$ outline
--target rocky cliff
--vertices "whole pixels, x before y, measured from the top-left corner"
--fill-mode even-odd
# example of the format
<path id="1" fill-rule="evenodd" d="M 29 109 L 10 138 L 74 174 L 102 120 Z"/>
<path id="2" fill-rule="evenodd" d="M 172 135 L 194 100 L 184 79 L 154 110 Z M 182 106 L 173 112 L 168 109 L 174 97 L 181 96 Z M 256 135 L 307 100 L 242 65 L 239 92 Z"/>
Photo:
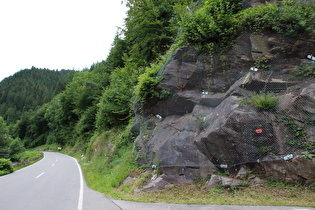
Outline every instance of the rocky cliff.
<path id="1" fill-rule="evenodd" d="M 235 40 L 234 45 L 223 53 L 206 54 L 197 52 L 194 47 L 186 47 L 177 50 L 159 74 L 164 78 L 156 88 L 166 90 L 171 93 L 171 97 L 161 100 L 152 97 L 142 106 L 135 104 L 134 108 L 138 121 L 139 135 L 136 140 L 136 146 L 135 151 L 138 156 L 138 164 L 149 167 L 160 167 L 164 180 L 173 183 L 189 182 L 196 176 L 205 177 L 217 170 L 226 169 L 234 170 L 243 165 L 253 168 L 262 175 L 288 181 L 300 181 L 310 183 L 315 182 L 315 159 L 306 159 L 306 155 L 312 158 L 315 146 L 315 79 L 309 75 L 305 77 L 297 76 L 296 72 L 308 69 L 314 69 L 315 63 L 312 56 L 315 52 L 315 34 L 302 34 L 298 37 L 293 39 L 269 32 L 258 34 L 245 32 Z M 277 97 L 277 106 L 273 109 L 260 110 L 247 101 L 254 95 L 259 95 L 264 93 L 271 93 Z"/>

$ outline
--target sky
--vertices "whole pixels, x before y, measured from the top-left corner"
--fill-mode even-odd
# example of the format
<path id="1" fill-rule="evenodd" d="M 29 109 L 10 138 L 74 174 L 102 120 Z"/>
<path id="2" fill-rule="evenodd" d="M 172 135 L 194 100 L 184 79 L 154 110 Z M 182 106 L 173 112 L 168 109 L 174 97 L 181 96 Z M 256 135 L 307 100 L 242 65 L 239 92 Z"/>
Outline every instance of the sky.
<path id="1" fill-rule="evenodd" d="M 89 68 L 92 64 L 106 59 L 114 39 L 118 27 L 123 27 L 127 9 L 122 0 L 4 0 L 0 2 L 0 81 L 9 76 L 23 69 L 34 67 L 41 68 L 47 68 L 52 70 L 69 69 L 81 70 L 85 68 Z"/>

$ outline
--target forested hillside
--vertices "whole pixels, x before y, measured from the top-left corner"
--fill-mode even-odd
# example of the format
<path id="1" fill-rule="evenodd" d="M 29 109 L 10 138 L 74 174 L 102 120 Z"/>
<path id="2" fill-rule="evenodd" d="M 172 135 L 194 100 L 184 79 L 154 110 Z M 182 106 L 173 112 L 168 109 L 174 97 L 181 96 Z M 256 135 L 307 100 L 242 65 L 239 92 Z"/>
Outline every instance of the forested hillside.
<path id="1" fill-rule="evenodd" d="M 30 110 L 34 110 L 45 103 L 51 101 L 53 97 L 64 90 L 67 82 L 71 81 L 71 76 L 75 71 L 64 70 L 58 71 L 46 69 L 40 69 L 33 67 L 30 69 L 26 69 L 22 70 L 0 82 L 0 114 L 8 123 L 13 123 L 20 118 L 22 113 Z M 72 74 L 68 73 L 72 72 Z"/>

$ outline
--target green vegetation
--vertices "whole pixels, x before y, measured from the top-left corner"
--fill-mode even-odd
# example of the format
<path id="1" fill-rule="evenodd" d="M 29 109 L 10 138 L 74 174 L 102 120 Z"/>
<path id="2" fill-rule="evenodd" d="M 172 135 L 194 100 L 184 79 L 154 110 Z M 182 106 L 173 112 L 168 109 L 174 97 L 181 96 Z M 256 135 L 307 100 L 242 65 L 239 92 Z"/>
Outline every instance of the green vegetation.
<path id="1" fill-rule="evenodd" d="M 315 77 L 315 63 L 313 62 L 309 62 L 311 63 L 304 63 L 300 65 L 300 66 L 295 69 L 295 74 L 296 76 L 311 77 Z"/>
<path id="2" fill-rule="evenodd" d="M 154 100 L 160 100 L 172 96 L 171 92 L 158 88 L 158 84 L 162 81 L 162 75 L 157 76 L 166 62 L 173 58 L 169 55 L 175 50 L 183 46 L 192 45 L 201 52 L 223 51 L 232 45 L 234 39 L 244 31 L 259 33 L 274 31 L 284 36 L 295 37 L 305 32 L 314 31 L 315 19 L 315 5 L 288 1 L 264 5 L 243 10 L 241 0 L 205 0 L 201 1 L 185 0 L 127 0 L 129 9 L 124 29 L 117 32 L 110 52 L 106 60 L 93 64 L 83 71 L 52 71 L 34 68 L 26 69 L 0 82 L 0 158 L 7 166 L 10 161 L 23 162 L 34 159 L 40 153 L 25 151 L 25 148 L 53 148 L 62 147 L 72 155 L 80 158 L 82 154 L 81 163 L 87 183 L 94 189 L 113 197 L 146 202 L 161 202 L 259 205 L 312 205 L 314 192 L 297 185 L 294 190 L 284 189 L 279 190 L 279 186 L 272 186 L 268 189 L 233 189 L 233 193 L 222 189 L 205 192 L 202 187 L 205 181 L 196 179 L 197 187 L 193 185 L 176 186 L 166 190 L 133 195 L 133 190 L 146 181 L 152 175 L 140 175 L 143 171 L 136 163 L 133 151 L 135 138 L 139 133 L 130 130 L 133 123 L 133 105 L 136 100 L 143 105 Z M 278 98 L 270 93 L 253 96 L 245 100 L 258 109 L 270 110 L 276 107 Z M 314 76 L 314 67 L 310 65 L 297 69 L 297 75 Z M 124 186 L 119 186 L 128 175 L 141 176 L 139 180 Z M 255 66 L 267 70 L 270 62 L 265 58 L 255 61 Z M 202 116 L 196 116 L 196 121 L 202 130 L 209 125 Z M 295 138 L 302 138 L 304 134 L 297 129 Z M 270 147 L 261 147 L 261 153 L 269 152 Z M 220 60 L 225 63 L 226 58 L 222 53 Z M 305 153 L 305 157 L 311 157 L 309 149 L 309 154 Z M 188 11 L 187 6 L 193 11 Z"/>
<path id="3" fill-rule="evenodd" d="M 284 123 L 288 129 L 289 132 L 293 134 L 294 138 L 300 139 L 299 140 L 299 142 L 303 142 L 307 139 L 306 136 L 307 135 L 306 130 L 305 130 L 303 125 L 300 124 L 302 123 L 298 123 L 292 119 L 289 118 L 289 119 L 284 120 Z"/>
<path id="4" fill-rule="evenodd" d="M 11 165 L 11 161 L 8 159 L 0 159 L 0 176 L 8 174 L 12 172 L 13 172 L 13 167 Z"/>
<path id="5" fill-rule="evenodd" d="M 275 4 L 268 3 L 265 5 L 258 6 L 254 8 L 247 9 L 241 12 L 238 17 L 242 18 L 242 25 L 247 28 L 255 32 L 261 32 L 264 30 L 271 30 L 276 32 L 280 34 L 284 34 L 291 37 L 296 37 L 301 33 L 314 30 L 313 25 L 315 20 L 314 9 L 314 5 L 310 4 L 301 4 L 295 1 L 290 0 L 286 0 Z"/>
<path id="6" fill-rule="evenodd" d="M 131 142 L 122 147 L 118 151 L 116 145 L 124 134 L 123 130 L 119 129 L 102 133 L 97 136 L 93 137 L 88 147 L 86 157 L 81 158 L 80 162 L 87 182 L 90 187 L 113 198 L 141 202 L 181 203 L 186 204 L 200 204 L 223 205 L 247 205 L 280 206 L 300 206 L 313 207 L 314 203 L 315 189 L 313 185 L 307 186 L 298 184 L 294 185 L 289 184 L 279 181 L 268 181 L 263 188 L 250 188 L 247 181 L 242 187 L 236 188 L 230 188 L 226 189 L 219 185 L 215 188 L 208 191 L 205 190 L 206 179 L 195 177 L 193 184 L 175 185 L 164 190 L 143 192 L 134 195 L 134 190 L 138 189 L 146 184 L 157 172 L 145 173 L 143 169 L 138 168 L 134 160 L 132 143 Z M 120 185 L 128 175 L 135 179 L 124 185 Z M 218 175 L 227 176 L 227 172 L 218 172 Z"/>
<path id="7" fill-rule="evenodd" d="M 258 150 L 258 152 L 260 155 L 264 155 L 269 152 L 272 151 L 272 146 L 260 146 Z"/>
<path id="8" fill-rule="evenodd" d="M 15 163 L 14 168 L 13 166 L 14 171 L 15 171 L 30 165 L 42 159 L 44 154 L 38 151 L 25 151 L 20 153 L 19 153 L 15 155 L 11 158 Z"/>
<path id="9" fill-rule="evenodd" d="M 133 137 L 132 133 L 127 132 L 122 128 L 116 128 L 98 134 L 92 137 L 87 147 L 86 152 L 86 156 L 80 160 L 85 177 L 87 182 L 90 187 L 96 190 L 104 193 L 110 196 L 117 197 L 114 189 L 119 186 L 128 175 L 130 171 L 136 169 L 137 167 L 135 160 L 133 156 L 133 142 L 129 140 L 134 138 Z"/>
<path id="10" fill-rule="evenodd" d="M 123 198 L 128 200 L 140 202 L 176 203 L 190 204 L 228 205 L 239 205 L 262 206 L 297 206 L 314 207 L 314 202 L 313 198 L 315 194 L 314 186 L 305 186 L 297 184 L 295 185 L 286 184 L 279 181 L 268 181 L 264 187 L 258 188 L 253 188 L 244 186 L 239 188 L 225 189 L 220 186 L 207 191 L 202 186 L 202 181 L 198 180 L 199 185 L 193 184 L 186 184 L 174 186 L 164 190 L 149 192 L 143 192 L 135 195 L 131 193 L 120 194 L 126 188 L 122 187 L 118 188 L 116 194 L 123 195 Z M 133 188 L 130 184 L 127 188 Z"/>
<path id="11" fill-rule="evenodd" d="M 241 107 L 242 106 L 249 104 L 250 104 L 257 109 L 262 110 L 270 110 L 274 109 L 277 105 L 278 101 L 278 96 L 274 95 L 276 94 L 271 93 L 267 92 L 269 93 L 255 94 L 249 97 L 245 97 L 240 103 Z"/>
<path id="12" fill-rule="evenodd" d="M 196 120 L 197 123 L 200 129 L 203 130 L 207 127 L 209 126 L 209 122 L 205 120 L 205 114 L 203 114 L 195 116 Z"/>
<path id="13" fill-rule="evenodd" d="M 263 94 L 257 95 L 253 95 L 251 98 L 250 102 L 255 108 L 263 110 L 271 110 L 275 108 L 277 106 L 278 98 L 275 94 L 271 93 L 265 93 Z"/>
<path id="14" fill-rule="evenodd" d="M 304 125 L 304 123 L 298 122 L 291 118 L 286 118 L 283 120 L 282 121 L 286 127 L 286 130 L 290 135 L 287 136 L 286 143 L 291 146 L 305 150 L 307 151 L 305 152 L 310 152 L 315 151 L 315 141 L 307 141 L 307 132 L 305 128 L 305 126 L 307 123 L 306 121 Z"/>
<path id="15" fill-rule="evenodd" d="M 284 1 L 277 3 L 268 3 L 255 7 L 242 10 L 241 0 L 206 0 L 203 7 L 193 13 L 183 15 L 182 30 L 184 40 L 204 50 L 210 50 L 221 51 L 229 47 L 236 36 L 247 30 L 259 33 L 268 30 L 274 31 L 277 33 L 292 37 L 295 37 L 304 32 L 314 31 L 315 17 L 314 12 L 315 6 L 309 3 L 302 4 L 292 0 Z"/>
<path id="16" fill-rule="evenodd" d="M 9 129 L 4 120 L 0 115 L 0 158 L 8 158 L 12 157 L 17 154 L 24 151 L 25 149 L 22 141 L 18 138 L 12 138 L 9 134 Z"/>
<path id="17" fill-rule="evenodd" d="M 202 49 L 209 50 L 215 47 L 215 49 L 224 47 L 225 48 L 230 46 L 232 41 L 238 33 L 238 29 L 237 27 L 240 20 L 237 19 L 235 15 L 242 10 L 242 5 L 240 0 L 208 0 L 204 2 L 204 6 L 200 9 L 193 13 L 184 15 L 182 23 L 182 35 L 184 40 L 197 46 Z"/>
<path id="18" fill-rule="evenodd" d="M 146 0 L 142 1 L 136 0 L 128 0 L 127 6 L 129 7 L 128 15 L 126 21 L 126 29 L 125 34 L 127 43 L 129 47 L 128 55 L 131 60 L 141 66 L 149 66 L 151 62 L 153 62 L 167 51 L 172 43 L 174 42 L 178 32 L 178 23 L 177 19 L 180 14 L 176 14 L 177 10 L 174 9 L 185 7 L 194 2 L 191 0 Z"/>
<path id="19" fill-rule="evenodd" d="M 315 158 L 315 155 L 307 151 L 305 151 L 301 153 L 303 155 L 301 156 L 307 159 L 311 159 Z"/>
<path id="20" fill-rule="evenodd" d="M 286 143 L 289 147 L 297 148 L 305 151 L 301 153 L 304 158 L 311 159 L 313 156 L 314 151 L 315 153 L 315 141 L 314 137 L 313 139 L 307 137 L 307 133 L 306 126 L 311 125 L 313 125 L 313 119 L 306 120 L 303 122 L 298 121 L 295 119 L 286 115 L 287 114 L 283 113 L 282 118 L 275 120 L 280 123 L 281 123 L 285 126 L 285 130 L 286 134 L 284 139 Z"/>
<path id="21" fill-rule="evenodd" d="M 99 99 L 99 102 L 96 107 L 98 110 L 96 114 L 96 127 L 100 129 L 104 129 L 123 124 L 127 124 L 131 116 L 131 106 L 133 98 L 133 91 L 135 84 L 136 86 L 137 78 L 143 71 L 143 67 L 138 67 L 132 63 L 128 64 L 123 68 L 118 68 L 113 71 L 109 79 L 110 83 L 104 90 L 102 95 Z"/>
<path id="22" fill-rule="evenodd" d="M 135 94 L 140 102 L 144 103 L 149 100 L 153 98 L 162 99 L 164 99 L 170 96 L 171 94 L 169 91 L 160 89 L 157 88 L 157 84 L 164 78 L 157 76 L 157 75 L 159 71 L 165 63 L 167 56 L 164 56 L 158 63 L 154 64 L 153 64 L 145 69 L 145 73 L 139 76 L 137 85 L 135 87 Z"/>
<path id="23" fill-rule="evenodd" d="M 41 154 L 43 153 L 41 153 L 37 151 L 23 151 L 25 152 L 18 153 L 14 155 L 11 159 L 12 161 L 21 163 L 33 160 L 38 158 L 43 155 Z"/>
<path id="24" fill-rule="evenodd" d="M 265 57 L 263 56 L 262 58 L 255 60 L 255 62 L 254 67 L 255 67 L 263 71 L 266 71 L 270 69 L 270 67 L 269 60 Z"/>
<path id="25" fill-rule="evenodd" d="M 13 123 L 20 118 L 23 113 L 30 110 L 34 110 L 38 106 L 40 106 L 51 101 L 54 96 L 59 93 L 65 89 L 67 83 L 70 81 L 74 71 L 64 70 L 58 71 L 46 69 L 41 69 L 34 67 L 30 69 L 26 69 L 22 70 L 0 82 L 0 115 L 9 123 Z"/>
<path id="26" fill-rule="evenodd" d="M 51 91 L 56 93 L 54 97 L 40 106 L 40 104 L 33 104 L 30 109 L 24 109 L 15 124 L 10 122 L 10 135 L 22 140 L 25 148 L 32 148 L 47 144 L 56 144 L 64 147 L 76 145 L 77 141 L 82 143 L 82 151 L 86 148 L 92 137 L 97 133 L 119 126 L 126 126 L 133 115 L 132 106 L 137 96 L 139 101 L 144 101 L 154 97 L 160 100 L 167 97 L 171 94 L 165 90 L 160 90 L 156 88 L 162 77 L 156 77 L 157 73 L 169 56 L 163 56 L 175 40 L 178 30 L 177 22 L 179 20 L 177 12 L 192 2 L 187 0 L 157 1 L 149 0 L 143 1 L 131 0 L 126 4 L 130 7 L 126 21 L 126 29 L 118 32 L 114 40 L 112 48 L 107 59 L 99 63 L 92 64 L 91 68 L 81 72 L 72 72 L 70 79 L 59 79 L 58 83 L 64 81 L 62 91 Z M 29 70 L 20 71 L 22 78 L 30 72 L 36 76 L 39 69 L 33 68 Z M 46 83 L 47 88 L 54 89 L 56 85 Z M 31 95 L 24 92 L 25 96 Z M 44 85 L 38 85 L 41 89 Z M 39 96 L 44 95 L 36 92 Z"/>
<path id="27" fill-rule="evenodd" d="M 56 144 L 62 146 L 74 146 L 78 140 L 84 145 L 83 150 L 95 134 L 119 126 L 126 126 L 133 115 L 132 105 L 136 99 L 143 104 L 151 100 L 160 100 L 172 96 L 170 92 L 158 88 L 158 83 L 163 79 L 157 74 L 176 48 L 189 44 L 202 48 L 213 49 L 217 47 L 224 49 L 230 45 L 232 40 L 244 30 L 259 31 L 272 30 L 282 34 L 294 35 L 293 31 L 300 33 L 310 31 L 314 21 L 314 5 L 287 1 L 274 4 L 268 4 L 243 10 L 240 0 L 207 0 L 195 2 L 187 0 L 158 1 L 148 0 L 143 1 L 129 0 L 127 4 L 129 8 L 125 29 L 118 31 L 107 59 L 101 62 L 91 65 L 90 69 L 81 72 L 55 71 L 34 68 L 21 71 L 14 76 L 6 79 L 1 83 L 3 90 L 7 90 L 12 79 L 16 79 L 15 83 L 24 86 L 23 93 L 12 87 L 12 92 L 2 91 L 1 98 L 3 113 L 0 106 L 0 113 L 9 124 L 8 135 L 21 140 L 26 148 L 31 148 L 46 144 Z M 260 96 L 254 96 L 250 102 L 256 107 L 265 110 L 272 109 L 276 104 L 276 97 L 268 94 Z M 256 66 L 268 68 L 268 60 L 261 59 L 256 61 Z M 33 76 L 38 81 L 45 81 L 47 82 L 36 85 Z M 32 95 L 29 90 L 34 90 L 34 99 L 29 99 Z M 191 8 L 192 12 L 186 10 L 187 5 Z M 9 110 L 13 108 L 12 112 L 15 116 L 9 114 Z M 171 49 L 172 43 L 177 42 Z M 25 96 L 20 99 L 19 94 Z M 272 19 L 268 15 L 272 13 Z"/>

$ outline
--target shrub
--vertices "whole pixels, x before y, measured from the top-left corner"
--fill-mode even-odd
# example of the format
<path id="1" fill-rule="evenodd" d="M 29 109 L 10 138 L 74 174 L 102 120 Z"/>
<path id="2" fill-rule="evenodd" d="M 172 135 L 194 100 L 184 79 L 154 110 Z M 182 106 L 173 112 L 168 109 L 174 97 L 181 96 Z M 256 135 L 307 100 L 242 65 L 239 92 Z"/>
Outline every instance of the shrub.
<path id="1" fill-rule="evenodd" d="M 277 33 L 292 37 L 296 37 L 303 32 L 310 32 L 314 31 L 315 17 L 315 5 L 308 3 L 301 3 L 290 0 L 277 3 L 269 3 L 252 8 L 242 10 L 241 1 L 235 0 L 206 0 L 202 8 L 195 12 L 186 14 L 182 19 L 182 37 L 184 41 L 192 44 L 198 49 L 217 52 L 225 49 L 233 44 L 233 39 L 244 31 L 248 30 L 252 32 L 262 32 L 268 30 L 274 31 Z"/>
<path id="2" fill-rule="evenodd" d="M 11 164 L 11 161 L 8 159 L 0 159 L 0 176 L 3 175 L 8 174 L 12 172 L 13 172 L 13 168 Z"/>
<path id="3" fill-rule="evenodd" d="M 138 89 L 136 89 L 136 93 L 139 97 L 141 101 L 144 101 L 151 97 L 155 96 L 156 90 L 156 88 L 157 84 L 163 79 L 160 77 L 156 77 L 151 75 L 151 72 L 149 72 L 139 76 L 139 80 Z"/>
<path id="4" fill-rule="evenodd" d="M 272 93 L 264 93 L 259 95 L 257 94 L 254 95 L 250 98 L 249 103 L 256 108 L 262 110 L 270 110 L 274 109 L 277 105 L 278 100 L 278 96 Z"/>
<path id="5" fill-rule="evenodd" d="M 168 91 L 163 89 L 158 89 L 157 87 L 158 83 L 162 81 L 163 77 L 157 75 L 166 60 L 167 57 L 171 55 L 167 54 L 166 55 L 166 56 L 162 58 L 161 57 L 161 61 L 151 65 L 151 67 L 146 67 L 145 72 L 138 77 L 138 83 L 135 87 L 135 94 L 138 98 L 138 99 L 141 103 L 145 103 L 145 101 L 151 98 L 164 99 L 170 96 L 172 94 Z"/>
<path id="6" fill-rule="evenodd" d="M 16 154 L 22 152 L 26 151 L 25 150 L 23 142 L 18 138 L 14 138 L 16 139 L 12 139 L 12 141 L 11 141 L 9 146 L 10 150 L 10 155 L 11 157 Z"/>
<path id="7" fill-rule="evenodd" d="M 21 162 L 21 163 L 23 162 L 32 160 L 43 155 L 43 154 L 37 151 L 23 151 L 25 152 L 21 152 L 16 154 L 11 157 L 11 160 L 14 161 Z"/>
<path id="8" fill-rule="evenodd" d="M 213 47 L 212 43 L 222 46 L 228 45 L 231 41 L 237 34 L 237 29 L 238 21 L 234 15 L 241 10 L 241 1 L 237 0 L 209 0 L 205 2 L 205 6 L 193 14 L 187 14 L 183 19 L 182 31 L 184 39 L 193 44 L 202 46 L 208 49 Z"/>
<path id="9" fill-rule="evenodd" d="M 120 136 L 119 140 L 116 145 L 116 148 L 119 149 L 124 146 L 127 146 L 134 142 L 134 141 L 139 134 L 136 130 L 132 129 L 132 125 L 133 126 L 135 122 L 134 118 L 131 118 L 129 121 L 129 123 L 125 128 L 121 135 Z"/>
<path id="10" fill-rule="evenodd" d="M 118 68 L 114 70 L 111 74 L 110 79 L 110 84 L 105 90 L 99 101 L 98 107 L 98 111 L 96 115 L 96 127 L 99 129 L 105 129 L 114 126 L 123 124 L 127 124 L 130 118 L 131 108 L 131 103 L 133 100 L 133 96 L 134 86 L 136 85 L 138 76 L 143 72 L 143 68 L 137 67 L 134 63 L 129 63 L 123 68 Z"/>
<path id="11" fill-rule="evenodd" d="M 283 2 L 264 5 L 258 6 L 254 8 L 250 8 L 245 10 L 238 14 L 238 16 L 244 26 L 252 31 L 272 30 L 278 33 L 287 35 L 293 37 L 295 37 L 304 31 L 312 31 L 315 29 L 313 27 L 315 19 L 314 10 L 314 5 L 306 3 L 300 3 L 292 1 L 283 1 Z"/>

